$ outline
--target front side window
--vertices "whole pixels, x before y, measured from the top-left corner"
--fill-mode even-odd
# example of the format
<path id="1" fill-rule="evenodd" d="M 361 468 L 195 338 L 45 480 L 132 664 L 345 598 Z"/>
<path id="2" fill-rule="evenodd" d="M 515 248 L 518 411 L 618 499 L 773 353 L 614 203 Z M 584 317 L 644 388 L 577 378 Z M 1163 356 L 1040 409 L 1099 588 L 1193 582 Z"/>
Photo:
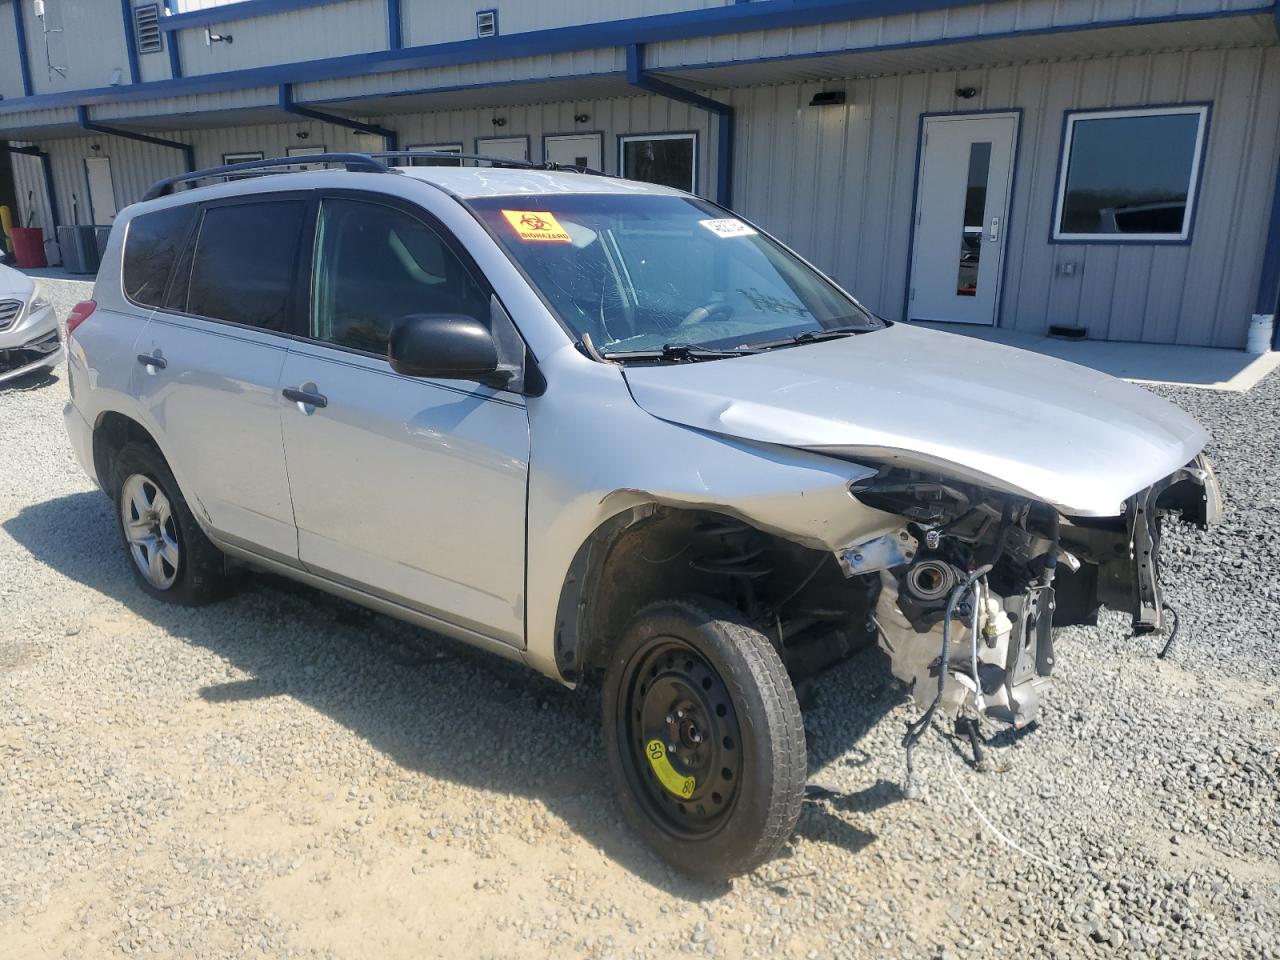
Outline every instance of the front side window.
<path id="1" fill-rule="evenodd" d="M 1054 239 L 1103 242 L 1174 242 L 1188 240 L 1203 152 L 1208 106 L 1071 113 L 1067 118 L 1054 227 Z"/>
<path id="2" fill-rule="evenodd" d="M 681 134 L 629 135 L 620 137 L 620 151 L 619 168 L 624 178 L 667 186 L 693 193 L 696 188 L 696 134 Z"/>
<path id="3" fill-rule="evenodd" d="M 128 227 L 123 258 L 123 285 L 126 296 L 135 303 L 151 307 L 161 307 L 169 276 L 185 241 L 197 208 L 193 205 L 183 205 L 140 215 L 132 219 Z"/>
<path id="4" fill-rule="evenodd" d="M 472 274 L 432 228 L 404 212 L 379 204 L 343 199 L 323 200 L 317 230 L 315 267 L 313 274 L 311 334 L 318 340 L 353 349 L 385 356 L 392 327 L 403 317 L 414 314 L 445 314 L 464 315 L 488 322 L 490 298 Z"/>
<path id="5" fill-rule="evenodd" d="M 599 350 L 608 354 L 637 354 L 684 346 L 734 351 L 837 329 L 874 330 L 880 322 L 787 250 L 708 202 L 677 196 L 607 194 L 482 197 L 469 203 L 563 323 L 579 339 L 585 333 Z"/>
<path id="6" fill-rule="evenodd" d="M 305 215 L 305 202 L 300 200 L 279 200 L 219 206 L 206 209 L 196 240 L 188 289 L 184 311 L 195 315 L 275 331 L 286 331 L 292 299 L 296 261 Z"/>

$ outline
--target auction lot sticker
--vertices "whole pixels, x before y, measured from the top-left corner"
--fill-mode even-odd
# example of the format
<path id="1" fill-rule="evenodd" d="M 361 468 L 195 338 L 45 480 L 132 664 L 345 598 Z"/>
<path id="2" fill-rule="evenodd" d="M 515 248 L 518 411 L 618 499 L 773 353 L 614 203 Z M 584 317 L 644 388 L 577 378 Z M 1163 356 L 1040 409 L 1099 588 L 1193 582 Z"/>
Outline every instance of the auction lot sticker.
<path id="1" fill-rule="evenodd" d="M 757 231 L 743 222 L 735 218 L 727 218 L 723 219 L 709 219 L 699 221 L 700 225 L 721 237 L 739 237 L 756 235 Z"/>
<path id="2" fill-rule="evenodd" d="M 552 213 L 544 211 L 531 211 L 501 210 L 502 214 L 508 221 L 522 240 L 548 242 L 572 242 L 572 238 L 558 222 Z"/>

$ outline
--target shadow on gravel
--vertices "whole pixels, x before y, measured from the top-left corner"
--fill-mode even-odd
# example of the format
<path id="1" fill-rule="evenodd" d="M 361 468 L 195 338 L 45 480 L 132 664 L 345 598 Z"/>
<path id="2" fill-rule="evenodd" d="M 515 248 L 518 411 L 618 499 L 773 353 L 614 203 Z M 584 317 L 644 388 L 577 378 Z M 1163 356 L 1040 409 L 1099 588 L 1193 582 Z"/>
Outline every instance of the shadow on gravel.
<path id="1" fill-rule="evenodd" d="M 571 691 L 529 670 L 280 577 L 246 574 L 232 598 L 207 608 L 180 608 L 152 600 L 135 583 L 107 499 L 95 490 L 31 505 L 1 526 L 38 559 L 65 576 L 121 603 L 136 615 L 179 638 L 217 654 L 251 677 L 190 691 L 212 704 L 230 704 L 286 694 L 339 722 L 402 767 L 475 788 L 536 798 L 568 823 L 575 832 L 643 880 L 693 902 L 719 897 L 728 885 L 697 883 L 673 873 L 623 826 L 615 807 L 599 736 L 599 698 L 596 692 Z M 842 668 L 841 692 L 821 699 L 811 713 L 817 732 L 810 730 L 810 770 L 845 756 L 894 703 L 879 654 L 870 649 Z M 896 785 L 881 781 L 851 797 L 825 792 L 806 801 L 798 832 L 807 838 L 858 851 L 876 837 L 851 825 L 839 814 L 871 811 L 901 798 Z"/>
<path id="2" fill-rule="evenodd" d="M 60 379 L 53 370 L 45 368 L 8 380 L 0 380 L 0 394 L 9 393 L 15 393 L 46 388 L 57 383 Z"/>

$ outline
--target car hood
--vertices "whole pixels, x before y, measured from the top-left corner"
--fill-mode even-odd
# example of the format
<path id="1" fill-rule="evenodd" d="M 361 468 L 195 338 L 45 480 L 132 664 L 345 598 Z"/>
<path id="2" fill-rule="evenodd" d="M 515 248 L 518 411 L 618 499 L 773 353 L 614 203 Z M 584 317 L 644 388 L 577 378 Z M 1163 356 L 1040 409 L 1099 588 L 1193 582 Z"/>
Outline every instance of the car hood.
<path id="1" fill-rule="evenodd" d="M 1122 512 L 1124 499 L 1189 463 L 1208 441 L 1207 432 L 1186 413 L 1148 391 L 1084 367 L 1015 348 L 895 323 L 876 332 L 723 360 L 625 368 L 625 377 L 637 405 L 654 416 L 689 427 L 756 442 L 804 448 L 852 459 L 887 460 L 903 466 L 933 471 L 1039 499 L 1072 516 L 1113 516 Z"/>
<path id="2" fill-rule="evenodd" d="M 22 273 L 6 266 L 0 264 L 0 299 L 15 298 L 25 300 L 29 298 L 34 288 L 34 280 Z"/>

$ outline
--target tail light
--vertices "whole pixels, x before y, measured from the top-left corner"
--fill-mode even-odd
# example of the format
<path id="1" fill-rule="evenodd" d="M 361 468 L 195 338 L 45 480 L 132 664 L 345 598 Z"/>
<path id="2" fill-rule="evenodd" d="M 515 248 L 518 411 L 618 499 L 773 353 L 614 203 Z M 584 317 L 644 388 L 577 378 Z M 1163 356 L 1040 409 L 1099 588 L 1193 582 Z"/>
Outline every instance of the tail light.
<path id="1" fill-rule="evenodd" d="M 66 334 L 68 339 L 74 332 L 96 309 L 96 300 L 87 300 L 78 303 L 72 308 L 67 317 L 66 324 Z"/>

